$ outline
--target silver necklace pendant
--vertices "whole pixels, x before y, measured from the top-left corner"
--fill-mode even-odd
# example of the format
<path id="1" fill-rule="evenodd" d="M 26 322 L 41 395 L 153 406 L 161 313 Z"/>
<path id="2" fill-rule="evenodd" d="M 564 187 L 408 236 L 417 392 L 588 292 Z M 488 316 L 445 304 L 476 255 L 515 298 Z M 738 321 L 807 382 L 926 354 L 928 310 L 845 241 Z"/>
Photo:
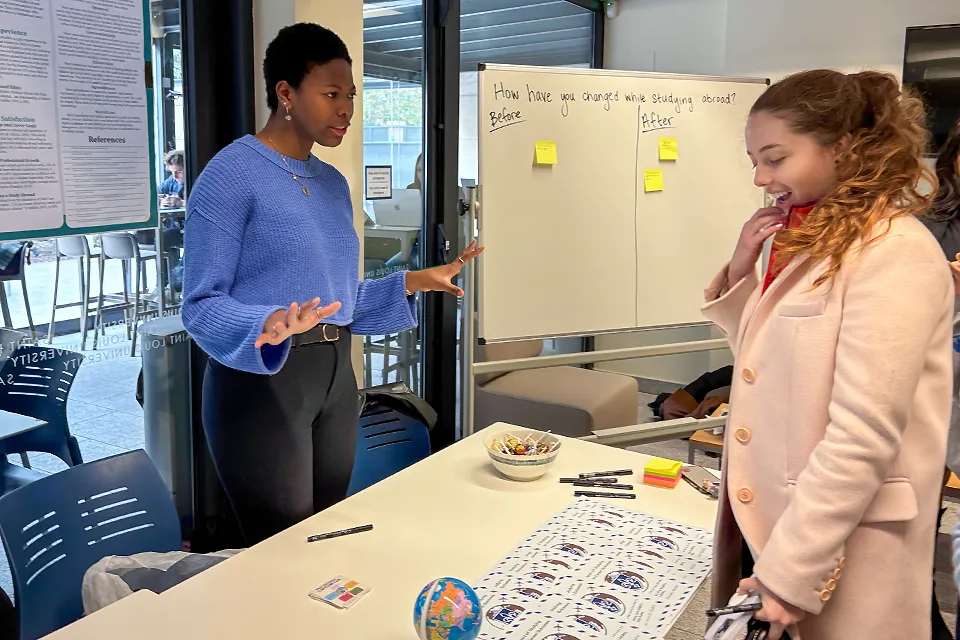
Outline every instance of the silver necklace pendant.
<path id="1" fill-rule="evenodd" d="M 310 193 L 306 186 L 301 183 L 301 187 L 304 195 L 309 197 Z"/>

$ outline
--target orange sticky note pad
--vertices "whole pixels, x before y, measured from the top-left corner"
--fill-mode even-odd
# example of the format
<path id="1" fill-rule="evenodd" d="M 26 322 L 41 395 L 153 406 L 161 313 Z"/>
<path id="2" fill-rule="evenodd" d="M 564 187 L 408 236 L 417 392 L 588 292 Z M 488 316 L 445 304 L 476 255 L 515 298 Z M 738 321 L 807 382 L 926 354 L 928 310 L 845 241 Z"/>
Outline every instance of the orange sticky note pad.
<path id="1" fill-rule="evenodd" d="M 680 478 L 678 477 L 672 480 L 669 480 L 655 476 L 644 475 L 643 482 L 648 485 L 657 486 L 671 489 L 676 487 Z"/>

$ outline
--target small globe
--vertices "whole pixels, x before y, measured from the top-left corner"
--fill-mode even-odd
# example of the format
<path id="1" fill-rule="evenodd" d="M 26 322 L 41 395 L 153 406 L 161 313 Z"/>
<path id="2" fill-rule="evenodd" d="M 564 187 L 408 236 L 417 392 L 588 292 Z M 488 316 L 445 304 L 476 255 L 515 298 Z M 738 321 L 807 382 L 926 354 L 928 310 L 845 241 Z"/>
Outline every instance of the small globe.
<path id="1" fill-rule="evenodd" d="M 482 617 L 482 608 L 478 596 L 470 586 L 459 579 L 446 577 L 436 580 L 425 586 L 417 598 L 414 609 L 414 625 L 420 640 L 475 640 L 480 632 Z"/>

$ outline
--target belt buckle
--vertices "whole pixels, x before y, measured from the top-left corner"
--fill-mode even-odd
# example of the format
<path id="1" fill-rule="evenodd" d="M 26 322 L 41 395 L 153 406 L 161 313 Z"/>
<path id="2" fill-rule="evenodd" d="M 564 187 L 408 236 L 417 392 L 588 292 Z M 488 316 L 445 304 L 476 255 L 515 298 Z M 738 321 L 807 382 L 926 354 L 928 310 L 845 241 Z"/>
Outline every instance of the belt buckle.
<path id="1" fill-rule="evenodd" d="M 322 327 L 322 336 L 324 342 L 333 342 L 339 340 L 339 327 L 335 325 L 324 324 Z M 328 328 L 333 328 L 333 337 L 328 336 Z"/>

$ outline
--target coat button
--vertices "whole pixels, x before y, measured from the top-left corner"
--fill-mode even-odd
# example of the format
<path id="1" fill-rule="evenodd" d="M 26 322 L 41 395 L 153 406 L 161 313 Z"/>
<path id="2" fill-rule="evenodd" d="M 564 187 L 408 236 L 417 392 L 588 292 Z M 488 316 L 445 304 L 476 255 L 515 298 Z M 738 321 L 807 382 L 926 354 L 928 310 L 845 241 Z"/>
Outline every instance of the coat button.
<path id="1" fill-rule="evenodd" d="M 753 493 L 751 489 L 745 487 L 738 490 L 737 495 L 739 501 L 745 504 L 750 503 L 753 499 Z"/>
<path id="2" fill-rule="evenodd" d="M 742 376 L 744 380 L 748 383 L 753 383 L 756 379 L 756 375 L 755 371 L 750 368 L 744 368 L 742 372 Z"/>
<path id="3" fill-rule="evenodd" d="M 825 586 L 827 590 L 832 591 L 836 590 L 837 582 L 836 580 L 831 578 L 827 581 Z"/>
<path id="4" fill-rule="evenodd" d="M 736 430 L 735 435 L 736 439 L 741 443 L 744 444 L 748 443 L 751 439 L 752 435 L 748 429 L 740 427 Z"/>
<path id="5" fill-rule="evenodd" d="M 825 589 L 820 592 L 819 596 L 821 601 L 825 602 L 829 601 L 832 596 L 832 592 L 826 589 Z"/>

